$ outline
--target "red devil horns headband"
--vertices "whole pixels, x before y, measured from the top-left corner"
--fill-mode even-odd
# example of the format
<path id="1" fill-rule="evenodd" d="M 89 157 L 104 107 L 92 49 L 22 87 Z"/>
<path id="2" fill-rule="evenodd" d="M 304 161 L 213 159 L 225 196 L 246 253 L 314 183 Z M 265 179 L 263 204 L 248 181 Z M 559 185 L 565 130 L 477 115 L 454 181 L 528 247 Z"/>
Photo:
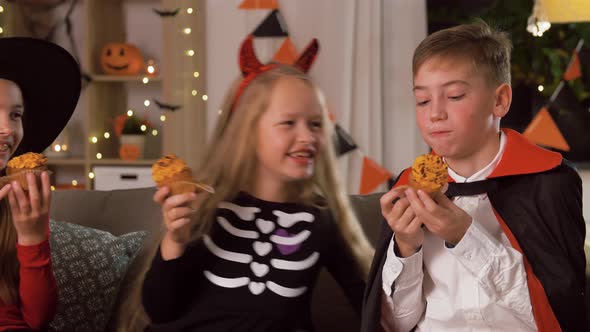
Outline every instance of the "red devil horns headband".
<path id="1" fill-rule="evenodd" d="M 253 45 L 253 36 L 249 35 L 242 43 L 239 56 L 239 62 L 240 68 L 244 77 L 238 89 L 232 108 L 233 111 L 246 87 L 260 74 L 280 66 L 278 63 L 272 63 L 264 65 L 260 62 L 256 56 Z M 299 69 L 305 73 L 307 73 L 316 59 L 319 48 L 319 44 L 317 39 L 313 39 L 304 51 L 296 61 L 293 66 Z"/>

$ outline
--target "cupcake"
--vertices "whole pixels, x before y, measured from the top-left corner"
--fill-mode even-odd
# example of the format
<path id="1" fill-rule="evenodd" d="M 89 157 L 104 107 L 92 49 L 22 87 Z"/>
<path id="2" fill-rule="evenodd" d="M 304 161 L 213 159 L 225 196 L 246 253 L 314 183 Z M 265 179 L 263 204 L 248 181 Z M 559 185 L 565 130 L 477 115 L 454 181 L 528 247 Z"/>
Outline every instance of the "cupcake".
<path id="1" fill-rule="evenodd" d="M 409 178 L 409 185 L 416 190 L 420 189 L 426 192 L 432 196 L 443 188 L 447 184 L 448 174 L 448 166 L 440 156 L 430 154 L 426 154 L 417 157 L 414 161 Z"/>
<path id="2" fill-rule="evenodd" d="M 43 154 L 29 152 L 13 158 L 7 162 L 6 172 L 7 176 L 3 178 L 4 183 L 9 183 L 16 181 L 25 191 L 28 190 L 28 183 L 26 177 L 26 173 L 33 173 L 36 177 L 40 176 L 42 171 L 47 171 L 47 159 Z"/>
<path id="3" fill-rule="evenodd" d="M 175 155 L 171 154 L 163 157 L 156 161 L 152 166 L 152 177 L 158 188 L 165 186 L 169 186 L 171 195 L 181 194 L 191 192 L 195 192 L 203 190 L 212 193 L 215 191 L 210 186 L 196 182 L 193 177 L 191 168 L 180 158 Z"/>

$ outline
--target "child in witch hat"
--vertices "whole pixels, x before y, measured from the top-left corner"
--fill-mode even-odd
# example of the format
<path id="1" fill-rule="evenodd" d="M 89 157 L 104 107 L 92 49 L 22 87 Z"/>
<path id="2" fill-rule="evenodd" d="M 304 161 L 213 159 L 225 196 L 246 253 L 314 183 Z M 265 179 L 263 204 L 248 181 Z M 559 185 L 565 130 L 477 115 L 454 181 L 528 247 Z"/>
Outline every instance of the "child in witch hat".
<path id="1" fill-rule="evenodd" d="M 8 159 L 26 152 L 40 152 L 50 145 L 66 125 L 76 106 L 81 90 L 80 72 L 78 64 L 68 52 L 54 44 L 33 38 L 1 38 L 0 43 L 0 170 L 4 173 Z M 44 329 L 54 316 L 57 299 L 57 288 L 51 264 L 48 221 L 51 193 L 48 172 L 42 172 L 40 186 L 32 174 L 27 175 L 28 189 L 26 193 L 17 183 L 6 184 L 0 190 L 0 331 L 22 331 Z"/>

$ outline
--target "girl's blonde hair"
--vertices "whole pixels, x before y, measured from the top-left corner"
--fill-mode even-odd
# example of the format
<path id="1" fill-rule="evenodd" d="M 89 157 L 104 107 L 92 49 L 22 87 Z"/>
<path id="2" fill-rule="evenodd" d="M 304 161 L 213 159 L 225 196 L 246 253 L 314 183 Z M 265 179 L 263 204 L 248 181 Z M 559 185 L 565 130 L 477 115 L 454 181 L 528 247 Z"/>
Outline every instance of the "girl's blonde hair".
<path id="1" fill-rule="evenodd" d="M 12 304 L 17 302 L 18 298 L 19 270 L 19 265 L 16 253 L 16 243 L 17 237 L 8 206 L 5 199 L 0 201 L 0 288 L 0 299 L 6 304 Z"/>
<path id="2" fill-rule="evenodd" d="M 258 75 L 243 92 L 237 105 L 233 105 L 238 84 L 234 84 L 234 87 L 226 97 L 221 109 L 222 113 L 213 134 L 212 141 L 207 150 L 201 167 L 195 173 L 199 181 L 209 183 L 216 189 L 216 193 L 208 196 L 202 204 L 194 219 L 193 233 L 195 240 L 208 231 L 213 220 L 215 211 L 220 202 L 234 198 L 240 190 L 250 188 L 257 162 L 256 152 L 257 140 L 256 129 L 260 118 L 268 107 L 274 85 L 281 79 L 298 79 L 309 85 L 315 93 L 322 110 L 322 125 L 325 145 L 321 149 L 311 178 L 293 185 L 288 195 L 301 203 L 329 208 L 337 224 L 357 261 L 359 269 L 367 276 L 370 265 L 373 250 L 350 206 L 348 198 L 340 184 L 332 140 L 333 125 L 329 118 L 322 93 L 308 76 L 293 66 L 282 65 Z"/>
<path id="3" fill-rule="evenodd" d="M 225 98 L 217 124 L 201 165 L 194 174 L 199 182 L 207 183 L 215 188 L 215 194 L 207 195 L 193 218 L 194 222 L 192 230 L 193 239 L 197 240 L 210 229 L 216 209 L 220 202 L 233 199 L 240 191 L 251 187 L 251 180 L 254 176 L 257 161 L 256 146 L 258 121 L 269 105 L 273 88 L 280 79 L 298 79 L 309 85 L 316 94 L 322 110 L 322 125 L 325 144 L 315 165 L 313 176 L 309 179 L 293 185 L 288 195 L 300 203 L 312 205 L 322 208 L 329 208 L 336 223 L 358 264 L 358 268 L 366 279 L 373 254 L 373 250 L 352 210 L 347 196 L 341 186 L 337 173 L 335 153 L 332 144 L 332 126 L 321 92 L 306 74 L 291 66 L 281 65 L 275 68 L 259 74 L 245 89 L 240 97 L 237 105 L 234 104 L 241 80 L 236 81 Z M 145 273 L 149 268 L 150 259 L 147 263 L 140 278 L 141 284 Z M 135 320 L 145 324 L 145 318 L 135 314 Z M 132 309 L 138 305 L 128 305 Z M 135 292 L 140 293 L 140 288 Z"/>

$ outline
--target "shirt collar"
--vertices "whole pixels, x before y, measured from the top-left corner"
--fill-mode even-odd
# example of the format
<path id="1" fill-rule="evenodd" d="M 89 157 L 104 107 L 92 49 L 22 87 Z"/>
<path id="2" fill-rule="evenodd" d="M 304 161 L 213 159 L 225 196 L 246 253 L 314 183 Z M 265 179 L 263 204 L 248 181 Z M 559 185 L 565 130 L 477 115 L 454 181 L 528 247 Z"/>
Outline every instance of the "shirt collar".
<path id="1" fill-rule="evenodd" d="M 449 167 L 448 170 L 449 176 L 457 183 L 478 181 L 486 179 L 494 170 L 499 163 L 501 159 L 506 146 L 506 136 L 504 132 L 500 130 L 500 146 L 498 151 L 496 155 L 492 161 L 486 166 L 469 177 L 464 177 L 458 174 Z"/>

